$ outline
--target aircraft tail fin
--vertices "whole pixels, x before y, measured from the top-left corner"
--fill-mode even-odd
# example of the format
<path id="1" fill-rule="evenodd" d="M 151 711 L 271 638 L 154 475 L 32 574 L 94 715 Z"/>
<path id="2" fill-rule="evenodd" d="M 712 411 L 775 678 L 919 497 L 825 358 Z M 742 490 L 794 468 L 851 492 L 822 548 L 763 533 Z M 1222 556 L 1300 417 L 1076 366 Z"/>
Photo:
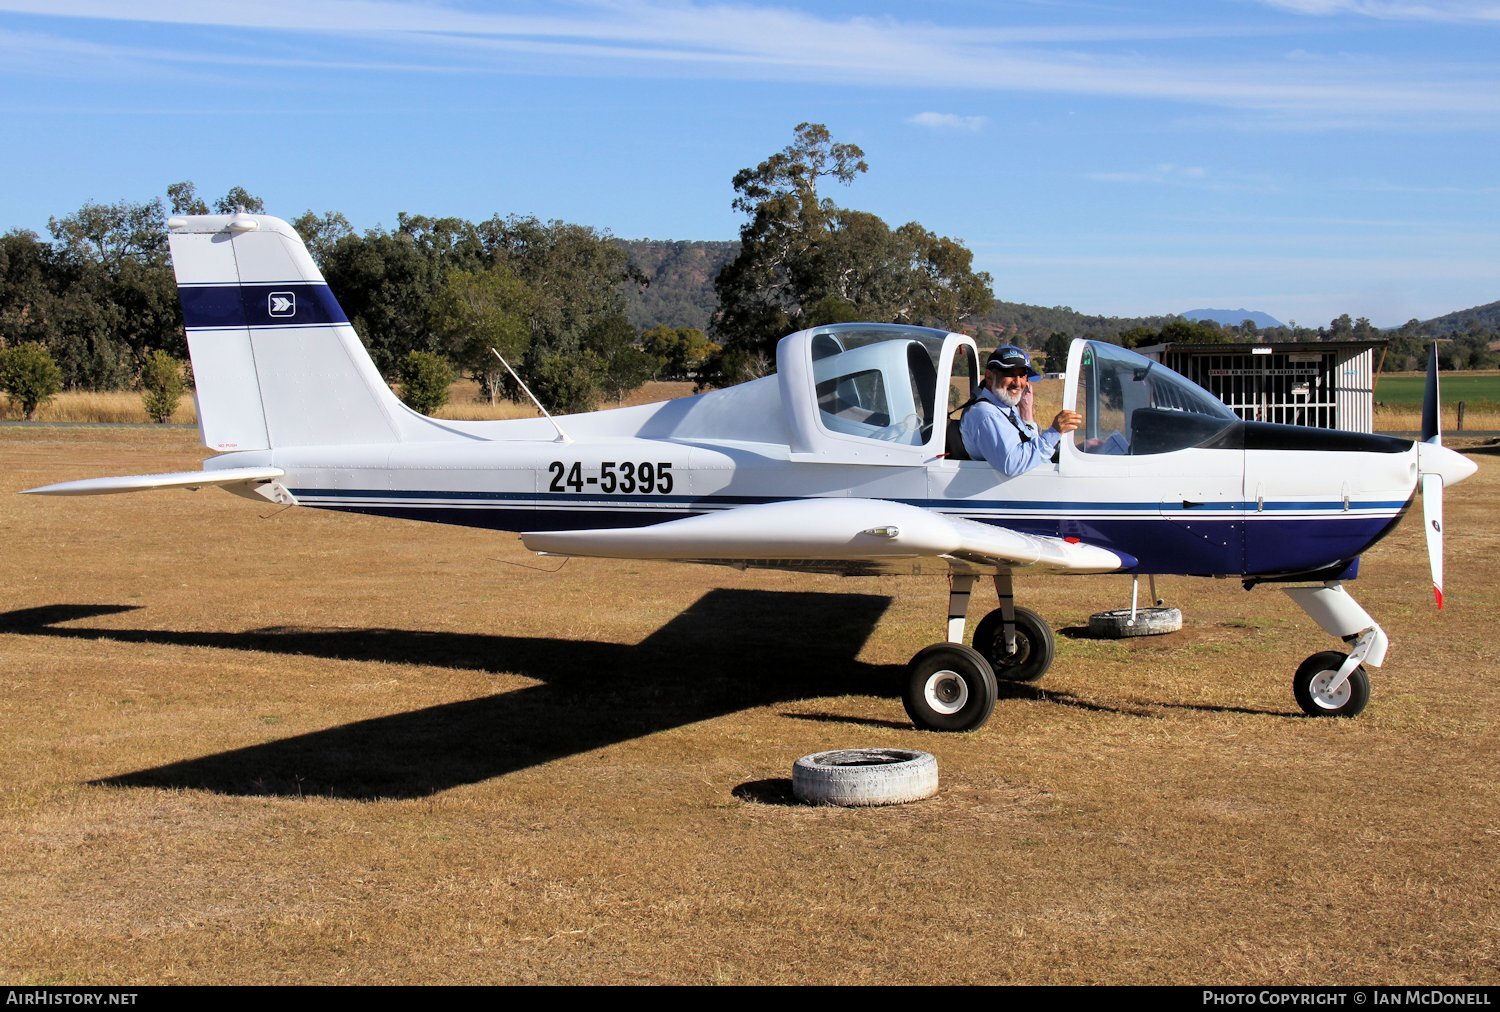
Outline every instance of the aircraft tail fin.
<path id="1" fill-rule="evenodd" d="M 168 220 L 169 238 L 196 385 L 200 429 L 206 446 L 219 451 L 266 449 L 284 446 L 399 442 L 424 420 L 401 404 L 383 380 L 295 230 L 279 218 L 241 213 L 232 215 L 179 216 Z"/>

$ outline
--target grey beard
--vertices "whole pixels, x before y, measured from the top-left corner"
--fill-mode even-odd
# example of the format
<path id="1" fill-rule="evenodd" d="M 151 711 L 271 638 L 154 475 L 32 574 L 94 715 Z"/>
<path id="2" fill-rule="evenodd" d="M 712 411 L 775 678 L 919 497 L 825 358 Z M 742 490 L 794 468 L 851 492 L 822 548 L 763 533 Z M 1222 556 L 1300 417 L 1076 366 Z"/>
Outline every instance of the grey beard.
<path id="1" fill-rule="evenodd" d="M 1019 398 L 1011 396 L 1007 391 L 999 388 L 992 388 L 991 391 L 998 400 L 1005 406 L 1013 408 L 1017 407 L 1019 402 Z"/>

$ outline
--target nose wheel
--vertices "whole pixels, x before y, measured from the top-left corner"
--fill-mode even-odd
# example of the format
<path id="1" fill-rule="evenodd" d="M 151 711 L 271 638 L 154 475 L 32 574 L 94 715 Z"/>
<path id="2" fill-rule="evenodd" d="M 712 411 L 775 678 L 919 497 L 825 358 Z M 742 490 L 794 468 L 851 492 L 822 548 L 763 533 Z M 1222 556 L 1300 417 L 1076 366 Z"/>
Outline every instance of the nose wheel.
<path id="1" fill-rule="evenodd" d="M 1310 656 L 1299 667 L 1293 679 L 1293 692 L 1299 707 L 1309 716 L 1354 717 L 1364 709 L 1369 700 L 1370 688 L 1368 676 L 1363 666 L 1356 666 L 1344 679 L 1339 677 L 1341 670 L 1349 660 L 1349 655 L 1335 651 L 1325 651 Z"/>

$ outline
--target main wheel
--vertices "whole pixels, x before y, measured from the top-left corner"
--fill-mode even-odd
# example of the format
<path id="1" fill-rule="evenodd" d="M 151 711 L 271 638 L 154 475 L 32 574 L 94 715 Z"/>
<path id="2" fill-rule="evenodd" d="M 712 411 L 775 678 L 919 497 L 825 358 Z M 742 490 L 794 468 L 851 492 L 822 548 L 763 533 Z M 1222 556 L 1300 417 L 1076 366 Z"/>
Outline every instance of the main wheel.
<path id="1" fill-rule="evenodd" d="M 958 643 L 942 643 L 925 648 L 914 657 L 908 668 L 908 680 L 903 702 L 914 724 L 920 729 L 942 731 L 964 731 L 976 729 L 984 724 L 993 709 L 997 694 L 995 675 L 988 661 L 976 650 Z"/>
<path id="2" fill-rule="evenodd" d="M 998 681 L 1036 682 L 1048 671 L 1055 655 L 1055 640 L 1051 628 L 1036 612 L 1018 606 L 1015 610 L 1016 636 L 1014 653 L 1007 653 L 1002 612 L 999 608 L 984 616 L 977 625 L 973 641 L 974 648 L 988 660 Z"/>
<path id="3" fill-rule="evenodd" d="M 1370 690 L 1368 676 L 1363 666 L 1358 666 L 1336 691 L 1329 692 L 1328 687 L 1347 658 L 1346 654 L 1335 651 L 1327 651 L 1312 655 L 1299 666 L 1293 681 L 1293 692 L 1299 706 L 1306 715 L 1315 716 L 1353 717 L 1360 713 L 1368 703 Z"/>

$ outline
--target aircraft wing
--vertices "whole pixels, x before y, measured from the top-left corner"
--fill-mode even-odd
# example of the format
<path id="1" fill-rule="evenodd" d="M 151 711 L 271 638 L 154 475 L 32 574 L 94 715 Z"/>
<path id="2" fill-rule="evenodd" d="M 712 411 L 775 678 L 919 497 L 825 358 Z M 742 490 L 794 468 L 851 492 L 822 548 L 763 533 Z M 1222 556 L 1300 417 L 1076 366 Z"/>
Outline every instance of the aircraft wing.
<path id="1" fill-rule="evenodd" d="M 553 532 L 525 532 L 520 535 L 527 549 L 551 554 L 638 559 L 739 562 L 816 560 L 875 563 L 938 557 L 991 565 L 1030 567 L 1076 573 L 1108 573 L 1134 566 L 1134 561 L 1102 548 L 1059 538 L 1038 536 L 947 515 L 908 504 L 872 499 L 818 498 L 751 505 L 679 519 L 645 527 Z"/>
<path id="2" fill-rule="evenodd" d="M 61 483 L 25 490 L 21 494 L 72 496 L 110 494 L 168 488 L 186 488 L 193 489 L 212 486 L 226 486 L 270 481 L 283 477 L 285 472 L 277 467 L 241 467 L 212 470 L 86 479 Z"/>

